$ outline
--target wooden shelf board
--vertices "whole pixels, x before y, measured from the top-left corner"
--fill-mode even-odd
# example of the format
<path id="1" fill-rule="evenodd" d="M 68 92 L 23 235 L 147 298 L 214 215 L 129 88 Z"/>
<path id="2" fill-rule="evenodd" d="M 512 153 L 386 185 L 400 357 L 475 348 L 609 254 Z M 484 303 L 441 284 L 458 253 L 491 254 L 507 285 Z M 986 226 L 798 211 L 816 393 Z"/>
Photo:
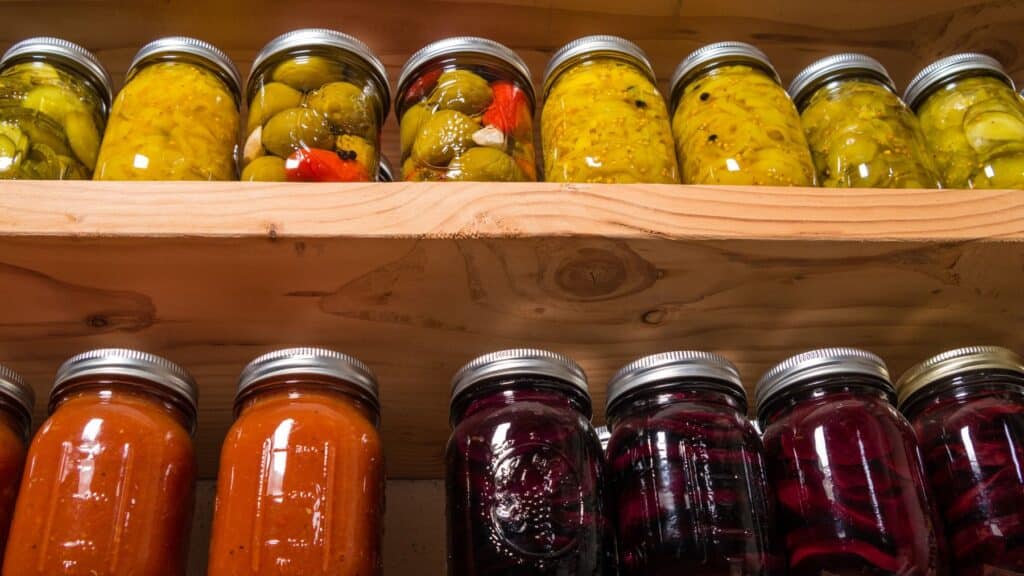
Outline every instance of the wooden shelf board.
<path id="1" fill-rule="evenodd" d="M 985 343 L 1024 348 L 1024 193 L 1005 191 L 868 191 L 713 187 L 505 185 L 481 184 L 281 185 L 21 182 L 0 185 L 0 361 L 25 374 L 44 398 L 57 366 L 68 356 L 96 346 L 133 346 L 168 356 L 194 372 L 202 387 L 197 451 L 203 477 L 213 478 L 221 439 L 231 421 L 234 382 L 245 363 L 262 352 L 290 345 L 323 345 L 351 353 L 369 363 L 380 375 L 384 408 L 383 427 L 390 476 L 397 478 L 438 478 L 448 429 L 448 389 L 451 375 L 474 355 L 517 345 L 547 347 L 575 356 L 590 374 L 598 422 L 603 419 L 604 383 L 618 367 L 640 355 L 683 347 L 721 351 L 737 362 L 748 385 L 775 362 L 792 353 L 829 344 L 862 346 L 884 355 L 896 374 L 929 354 L 960 345 Z"/>

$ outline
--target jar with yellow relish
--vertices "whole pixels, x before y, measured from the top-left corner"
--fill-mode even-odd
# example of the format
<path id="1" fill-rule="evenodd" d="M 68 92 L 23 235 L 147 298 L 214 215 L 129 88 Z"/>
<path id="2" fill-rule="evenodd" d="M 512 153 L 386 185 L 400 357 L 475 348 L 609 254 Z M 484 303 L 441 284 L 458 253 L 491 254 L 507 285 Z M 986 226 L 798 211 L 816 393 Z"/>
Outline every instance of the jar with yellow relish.
<path id="1" fill-rule="evenodd" d="M 997 188 L 1024 189 L 1024 107 L 1015 92 L 1012 81 L 1001 64 L 996 59 L 983 54 L 963 53 L 941 59 L 923 69 L 908 85 L 903 99 L 917 114 L 927 143 L 944 185 L 950 188 Z"/>
<path id="2" fill-rule="evenodd" d="M 811 186 L 816 185 L 815 170 L 797 110 L 781 84 L 777 73 L 765 54 L 754 46 L 740 42 L 723 42 L 705 46 L 687 56 L 678 66 L 671 82 L 672 126 L 683 183 L 691 184 Z"/>
<path id="3" fill-rule="evenodd" d="M 185 37 L 166 37 L 144 46 L 136 55 L 129 68 L 125 85 L 114 101 L 109 121 L 100 151 L 94 180 L 237 180 L 237 147 L 241 82 L 238 71 L 230 59 L 217 48 L 203 41 Z"/>
<path id="4" fill-rule="evenodd" d="M 92 177 L 112 95 L 111 79 L 94 54 L 78 45 L 59 38 L 38 37 L 16 43 L 0 59 L 0 179 L 88 179 Z"/>
<path id="5" fill-rule="evenodd" d="M 612 36 L 587 36 L 565 45 L 553 56 L 546 70 L 543 91 L 545 98 L 541 119 L 545 180 L 551 182 L 614 183 L 679 183 L 679 172 L 672 146 L 672 135 L 665 101 L 655 85 L 655 74 L 644 52 L 636 45 L 624 39 Z"/>
<path id="6" fill-rule="evenodd" d="M 300 29 L 279 36 L 266 45 L 256 57 L 247 87 L 249 109 L 243 155 L 242 181 L 366 182 L 376 179 L 379 160 L 381 126 L 389 111 L 390 94 L 385 66 L 364 43 L 346 34 L 328 29 Z"/>
<path id="7" fill-rule="evenodd" d="M 863 54 L 843 53 L 824 58 L 812 64 L 799 73 L 790 85 L 789 92 L 799 110 L 820 183 L 827 187 L 870 188 L 939 188 L 940 184 L 916 117 L 895 92 L 895 85 L 885 68 L 876 60 Z"/>

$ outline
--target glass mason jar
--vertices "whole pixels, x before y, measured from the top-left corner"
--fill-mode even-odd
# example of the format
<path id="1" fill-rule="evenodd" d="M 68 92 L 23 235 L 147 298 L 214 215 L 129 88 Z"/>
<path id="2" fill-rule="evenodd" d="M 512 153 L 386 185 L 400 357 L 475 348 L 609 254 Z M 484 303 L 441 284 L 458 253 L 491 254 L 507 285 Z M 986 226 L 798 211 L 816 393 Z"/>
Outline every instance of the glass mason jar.
<path id="1" fill-rule="evenodd" d="M 543 90 L 545 97 L 541 120 L 545 178 L 548 182 L 609 183 L 679 183 L 679 175 L 665 101 L 656 86 L 655 74 L 644 52 L 632 42 L 613 36 L 588 36 L 569 43 L 556 52 L 547 66 Z"/>
<path id="2" fill-rule="evenodd" d="M 948 573 L 937 515 L 925 485 L 925 474 L 912 428 L 892 404 L 895 396 L 884 361 L 871 353 L 849 348 L 832 348 L 808 352 L 788 359 L 768 372 L 756 386 L 757 412 L 762 428 L 770 483 L 775 490 L 779 535 L 786 542 L 788 576 L 835 576 L 891 575 L 940 576 Z"/>
<path id="3" fill-rule="evenodd" d="M 145 574 L 184 576 L 196 470 L 191 436 L 195 425 L 197 389 L 192 377 L 177 365 L 155 355 L 124 349 L 101 349 L 74 356 L 59 368 L 50 398 L 50 414 L 31 443 L 4 561 L 4 576 L 102 574 L 106 576 L 131 576 Z"/>
<path id="4" fill-rule="evenodd" d="M 369 368 L 356 359 L 334 351 L 314 348 L 297 348 L 271 352 L 252 361 L 241 374 L 235 402 L 236 420 L 228 433 L 222 451 L 208 571 L 209 576 L 308 574 L 380 575 L 384 476 L 382 449 L 378 431 L 379 411 L 377 382 Z"/>
<path id="5" fill-rule="evenodd" d="M 151 42 L 137 53 L 128 70 L 126 84 L 114 101 L 94 176 L 95 180 L 237 180 L 237 148 L 240 95 L 240 76 L 232 61 L 221 51 L 206 42 L 186 37 L 168 37 Z"/>
<path id="6" fill-rule="evenodd" d="M 944 186 L 951 188 L 999 188 L 1024 189 L 1024 108 L 1015 94 L 1012 81 L 1001 64 L 995 59 L 983 54 L 965 53 L 941 59 L 923 69 L 908 85 L 903 99 L 917 114 L 927 143 Z"/>
<path id="7" fill-rule="evenodd" d="M 111 79 L 96 57 L 81 46 L 58 38 L 38 37 L 16 43 L 0 59 L 0 179 L 90 179 L 93 173 L 112 95 Z"/>
<path id="8" fill-rule="evenodd" d="M 0 364 L 0 558 L 6 545 L 8 533 L 22 476 L 30 430 L 32 410 L 34 406 L 34 392 L 17 373 Z"/>
<path id="9" fill-rule="evenodd" d="M 616 506 L 620 574 L 624 576 L 679 574 L 766 576 L 781 573 L 782 561 L 773 542 L 774 525 L 760 438 L 746 416 L 746 395 L 736 368 L 726 358 L 706 352 L 680 351 L 644 357 L 622 368 L 609 382 L 607 411 L 612 435 L 607 452 L 611 490 Z"/>
<path id="10" fill-rule="evenodd" d="M 323 29 L 301 29 L 281 35 L 267 44 L 256 57 L 248 82 L 247 97 L 249 108 L 243 156 L 242 181 L 369 182 L 376 178 L 379 163 L 381 127 L 389 111 L 390 91 L 385 67 L 364 43 L 341 32 Z"/>
<path id="11" fill-rule="evenodd" d="M 981 346 L 953 350 L 934 357 L 910 369 L 898 382 L 900 408 L 914 426 L 923 453 L 925 465 L 950 546 L 954 572 L 960 576 L 986 576 L 996 574 L 1024 574 L 1024 360 L 1008 349 Z"/>
<path id="12" fill-rule="evenodd" d="M 377 181 L 383 183 L 396 181 L 394 168 L 388 158 L 382 155 L 380 158 L 380 164 L 378 168 Z"/>
<path id="13" fill-rule="evenodd" d="M 683 183 L 696 184 L 811 186 L 816 184 L 815 171 L 806 139 L 795 106 L 781 85 L 778 75 L 765 54 L 755 47 L 741 42 L 722 42 L 705 46 L 687 56 L 678 66 L 671 81 L 672 127 Z"/>
<path id="14" fill-rule="evenodd" d="M 791 83 L 789 91 L 799 111 L 817 172 L 819 182 L 825 187 L 859 188 L 937 188 L 941 187 L 916 116 L 895 92 L 895 85 L 885 68 L 877 60 L 861 54 L 844 53 L 821 59 L 804 69 Z"/>
<path id="15" fill-rule="evenodd" d="M 446 450 L 448 542 L 448 576 L 594 576 L 614 574 L 614 542 L 607 514 L 602 451 L 596 434 L 590 423 L 591 403 L 583 370 L 573 361 L 561 355 L 540 350 L 522 349 L 497 352 L 479 357 L 462 368 L 454 377 L 451 410 L 452 433 Z"/>
<path id="16" fill-rule="evenodd" d="M 536 171 L 533 128 L 535 96 L 528 67 L 518 55 L 505 46 L 487 39 L 472 37 L 453 37 L 427 45 L 412 56 L 400 72 L 395 108 L 400 122 L 402 175 L 405 181 L 455 180 L 460 181 L 536 181 Z"/>

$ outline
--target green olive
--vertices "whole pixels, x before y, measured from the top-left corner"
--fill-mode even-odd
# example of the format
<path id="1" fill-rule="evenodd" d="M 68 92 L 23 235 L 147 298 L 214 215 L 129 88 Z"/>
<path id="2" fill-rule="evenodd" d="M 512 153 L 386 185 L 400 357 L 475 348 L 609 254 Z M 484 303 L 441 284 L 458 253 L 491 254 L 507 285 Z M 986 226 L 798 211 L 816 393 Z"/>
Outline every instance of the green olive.
<path id="1" fill-rule="evenodd" d="M 422 103 L 418 103 L 407 110 L 403 115 L 400 122 L 400 138 L 402 153 L 402 157 L 407 157 L 420 130 L 425 121 L 430 118 L 430 113 Z"/>
<path id="2" fill-rule="evenodd" d="M 65 120 L 65 126 L 67 138 L 74 155 L 91 171 L 95 169 L 96 161 L 98 155 L 101 137 L 91 115 L 87 113 L 75 112 L 69 114 Z"/>
<path id="3" fill-rule="evenodd" d="M 272 156 L 264 156 L 255 159 L 244 168 L 241 175 L 241 181 L 257 181 L 282 182 L 287 180 L 285 164 L 285 160 L 281 158 Z"/>
<path id="4" fill-rule="evenodd" d="M 368 173 L 373 172 L 377 163 L 377 153 L 375 147 L 367 140 L 358 136 L 350 135 L 342 135 L 337 138 L 335 145 L 335 149 L 344 160 L 354 160 L 360 164 L 366 169 Z"/>
<path id="5" fill-rule="evenodd" d="M 447 178 L 451 180 L 464 181 L 493 182 L 506 182 L 525 181 L 525 176 L 512 157 L 498 149 L 486 147 L 477 147 L 467 151 L 455 159 L 449 164 Z"/>
<path id="6" fill-rule="evenodd" d="M 343 77 L 344 71 L 341 64 L 320 56 L 307 55 L 293 58 L 278 65 L 272 75 L 272 79 L 277 82 L 282 82 L 299 91 L 306 92 L 320 87 Z"/>
<path id="7" fill-rule="evenodd" d="M 360 88 L 348 82 L 332 82 L 310 93 L 307 100 L 307 105 L 321 113 L 333 126 L 341 132 L 352 134 L 364 135 L 368 134 L 373 124 L 371 107 L 366 96 Z"/>
<path id="8" fill-rule="evenodd" d="M 455 156 L 473 146 L 472 136 L 480 127 L 479 123 L 463 113 L 452 110 L 440 110 L 424 122 L 416 138 L 411 151 L 411 156 L 418 164 L 428 166 L 446 166 Z"/>
<path id="9" fill-rule="evenodd" d="M 24 107 L 36 111 L 49 117 L 59 123 L 63 124 L 67 115 L 76 112 L 87 112 L 87 107 L 75 93 L 62 87 L 46 85 L 34 88 L 26 95 L 23 103 Z"/>
<path id="10" fill-rule="evenodd" d="M 263 145 L 270 153 L 283 158 L 288 156 L 293 152 L 302 148 L 312 148 L 331 149 L 334 145 L 334 137 L 331 133 L 330 128 L 323 116 L 314 110 L 307 108 L 291 108 L 278 113 L 269 120 L 263 129 L 262 134 Z"/>
<path id="11" fill-rule="evenodd" d="M 445 110 L 455 110 L 468 115 L 474 115 L 482 113 L 491 103 L 493 99 L 493 92 L 488 82 L 481 77 L 467 70 L 449 70 L 442 74 L 428 100 L 429 104 Z"/>
<path id="12" fill-rule="evenodd" d="M 300 106 L 303 97 L 302 93 L 284 83 L 276 82 L 271 82 L 262 86 L 255 94 L 250 103 L 247 130 L 249 132 L 262 125 L 274 115 L 284 110 Z"/>

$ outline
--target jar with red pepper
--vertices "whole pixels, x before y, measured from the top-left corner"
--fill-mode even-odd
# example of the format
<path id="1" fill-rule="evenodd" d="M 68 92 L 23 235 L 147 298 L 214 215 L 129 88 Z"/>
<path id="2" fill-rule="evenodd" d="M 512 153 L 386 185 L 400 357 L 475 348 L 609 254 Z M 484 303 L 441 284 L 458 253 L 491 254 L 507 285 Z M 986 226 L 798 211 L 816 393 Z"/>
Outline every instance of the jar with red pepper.
<path id="1" fill-rule="evenodd" d="M 385 67 L 362 41 L 337 31 L 322 29 L 301 29 L 282 35 L 268 43 L 256 57 L 247 87 L 249 110 L 243 154 L 242 181 L 365 182 L 377 180 L 380 154 L 380 130 L 388 113 L 391 99 Z"/>
<path id="2" fill-rule="evenodd" d="M 536 181 L 533 123 L 535 97 L 529 70 L 521 58 L 507 47 L 487 39 L 472 37 L 453 37 L 430 44 L 412 56 L 400 73 L 395 108 L 401 125 L 402 179 L 409 181 Z"/>
<path id="3" fill-rule="evenodd" d="M 949 351 L 931 358 L 910 369 L 897 383 L 901 410 L 913 425 L 922 449 L 925 465 L 952 552 L 952 565 L 957 576 L 984 576 L 998 574 L 1024 574 L 1024 359 L 1008 349 L 986 346 L 976 346 Z"/>

